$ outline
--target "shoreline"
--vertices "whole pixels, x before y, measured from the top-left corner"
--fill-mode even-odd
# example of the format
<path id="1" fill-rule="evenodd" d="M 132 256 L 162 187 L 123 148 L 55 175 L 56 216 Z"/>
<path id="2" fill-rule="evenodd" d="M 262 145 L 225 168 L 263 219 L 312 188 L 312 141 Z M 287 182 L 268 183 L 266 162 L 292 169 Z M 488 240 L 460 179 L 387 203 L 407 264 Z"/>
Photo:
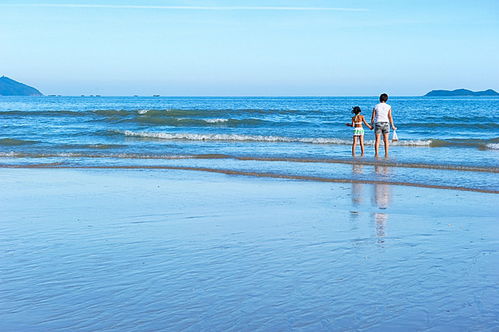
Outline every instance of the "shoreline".
<path id="1" fill-rule="evenodd" d="M 362 180 L 323 177 L 299 175 L 291 175 L 268 172 L 252 172 L 223 169 L 200 167 L 176 166 L 152 165 L 115 165 L 111 166 L 93 165 L 72 165 L 40 164 L 33 164 L 31 165 L 0 165 L 0 168 L 9 169 L 96 169 L 135 170 L 178 170 L 216 173 L 228 175 L 235 175 L 252 177 L 269 178 L 296 180 L 330 183 L 370 184 L 374 184 L 416 187 L 421 188 L 450 190 L 465 191 L 492 194 L 499 194 L 499 190 L 472 188 L 455 186 L 437 185 L 417 183 L 392 181 Z"/>
<path id="2" fill-rule="evenodd" d="M 442 170 L 472 172 L 499 173 L 499 167 L 487 167 L 463 165 L 441 164 L 397 162 L 386 160 L 363 160 L 359 159 L 319 158 L 276 157 L 239 156 L 224 154 L 203 154 L 181 155 L 146 155 L 134 153 L 94 154 L 87 154 L 79 152 L 47 153 L 35 154 L 15 152 L 11 155 L 7 154 L 0 156 L 3 158 L 29 158 L 33 159 L 54 158 L 65 158 L 69 157 L 80 158 L 111 159 L 115 158 L 120 159 L 168 160 L 201 159 L 199 160 L 227 159 L 245 161 L 284 162 L 307 163 L 341 164 L 352 165 L 375 166 L 380 166 L 402 168 L 410 168 L 436 170 Z"/>

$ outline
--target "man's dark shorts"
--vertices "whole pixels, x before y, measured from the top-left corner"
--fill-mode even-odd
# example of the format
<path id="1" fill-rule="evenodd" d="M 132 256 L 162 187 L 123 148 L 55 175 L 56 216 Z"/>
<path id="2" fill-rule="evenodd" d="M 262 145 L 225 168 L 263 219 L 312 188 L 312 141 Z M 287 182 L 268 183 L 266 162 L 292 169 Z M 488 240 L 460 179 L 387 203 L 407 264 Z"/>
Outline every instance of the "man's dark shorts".
<path id="1" fill-rule="evenodd" d="M 378 122 L 380 123 L 375 123 L 375 134 L 388 134 L 390 133 L 390 129 L 389 124 L 388 122 Z"/>

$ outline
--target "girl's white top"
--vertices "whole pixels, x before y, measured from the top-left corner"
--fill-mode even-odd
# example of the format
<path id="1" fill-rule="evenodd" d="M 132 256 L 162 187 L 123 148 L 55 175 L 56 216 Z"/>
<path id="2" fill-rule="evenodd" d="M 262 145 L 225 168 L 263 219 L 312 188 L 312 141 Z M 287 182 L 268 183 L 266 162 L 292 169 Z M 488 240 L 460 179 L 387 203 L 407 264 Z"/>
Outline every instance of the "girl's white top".
<path id="1" fill-rule="evenodd" d="M 385 122 L 389 122 L 388 115 L 389 112 L 391 108 L 392 107 L 388 104 L 384 103 L 378 103 L 374 108 L 376 112 L 376 115 L 374 121 L 376 123 Z"/>

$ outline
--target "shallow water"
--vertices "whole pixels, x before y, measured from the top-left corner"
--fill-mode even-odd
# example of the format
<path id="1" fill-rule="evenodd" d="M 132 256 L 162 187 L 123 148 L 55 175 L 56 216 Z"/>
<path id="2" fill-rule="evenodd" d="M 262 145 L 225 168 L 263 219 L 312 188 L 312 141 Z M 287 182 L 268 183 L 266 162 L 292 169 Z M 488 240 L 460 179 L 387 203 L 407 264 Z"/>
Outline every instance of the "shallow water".
<path id="1" fill-rule="evenodd" d="M 201 330 L 268 331 L 293 329 L 306 331 L 329 330 L 468 330 L 495 331 L 499 325 L 498 257 L 498 195 L 470 192 L 416 188 L 381 184 L 338 184 L 252 178 L 163 170 L 4 170 L 0 172 L 2 184 L 0 218 L 1 281 L 0 286 L 0 329 L 30 331 L 57 330 Z"/>
<path id="2" fill-rule="evenodd" d="M 230 166 L 232 171 L 267 172 L 296 176 L 318 176 L 339 179 L 377 181 L 379 177 L 373 172 L 357 173 L 348 171 L 342 163 L 396 164 L 400 167 L 385 173 L 385 181 L 432 185 L 439 184 L 470 189 L 499 191 L 499 182 L 495 175 L 499 170 L 499 98 L 456 98 L 392 97 L 389 101 L 392 106 L 400 140 L 392 144 L 389 160 L 377 160 L 373 158 L 373 132 L 366 130 L 366 157 L 352 159 L 350 149 L 352 130 L 344 124 L 351 118 L 350 107 L 357 105 L 362 107 L 364 115 L 369 119 L 371 109 L 377 101 L 377 97 L 307 97 L 299 98 L 277 97 L 13 97 L 0 97 L 0 166 L 25 165 L 54 163 L 65 166 L 113 166 L 168 165 L 222 169 Z M 460 168 L 481 168 L 481 173 L 461 172 Z M 280 160 L 272 163 L 263 162 L 262 158 Z M 316 161 L 329 160 L 328 166 Z M 435 168 L 449 170 L 436 172 Z M 316 162 L 306 164 L 304 160 Z"/>

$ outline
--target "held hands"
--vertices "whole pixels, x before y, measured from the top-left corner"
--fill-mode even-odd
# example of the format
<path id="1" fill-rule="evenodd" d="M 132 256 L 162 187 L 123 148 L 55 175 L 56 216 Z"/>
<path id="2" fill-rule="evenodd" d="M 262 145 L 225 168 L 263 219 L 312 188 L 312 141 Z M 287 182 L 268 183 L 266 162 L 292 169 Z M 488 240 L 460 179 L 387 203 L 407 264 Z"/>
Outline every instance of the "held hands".
<path id="1" fill-rule="evenodd" d="M 393 124 L 392 127 L 392 128 L 394 131 L 397 130 L 397 126 L 396 128 Z"/>

